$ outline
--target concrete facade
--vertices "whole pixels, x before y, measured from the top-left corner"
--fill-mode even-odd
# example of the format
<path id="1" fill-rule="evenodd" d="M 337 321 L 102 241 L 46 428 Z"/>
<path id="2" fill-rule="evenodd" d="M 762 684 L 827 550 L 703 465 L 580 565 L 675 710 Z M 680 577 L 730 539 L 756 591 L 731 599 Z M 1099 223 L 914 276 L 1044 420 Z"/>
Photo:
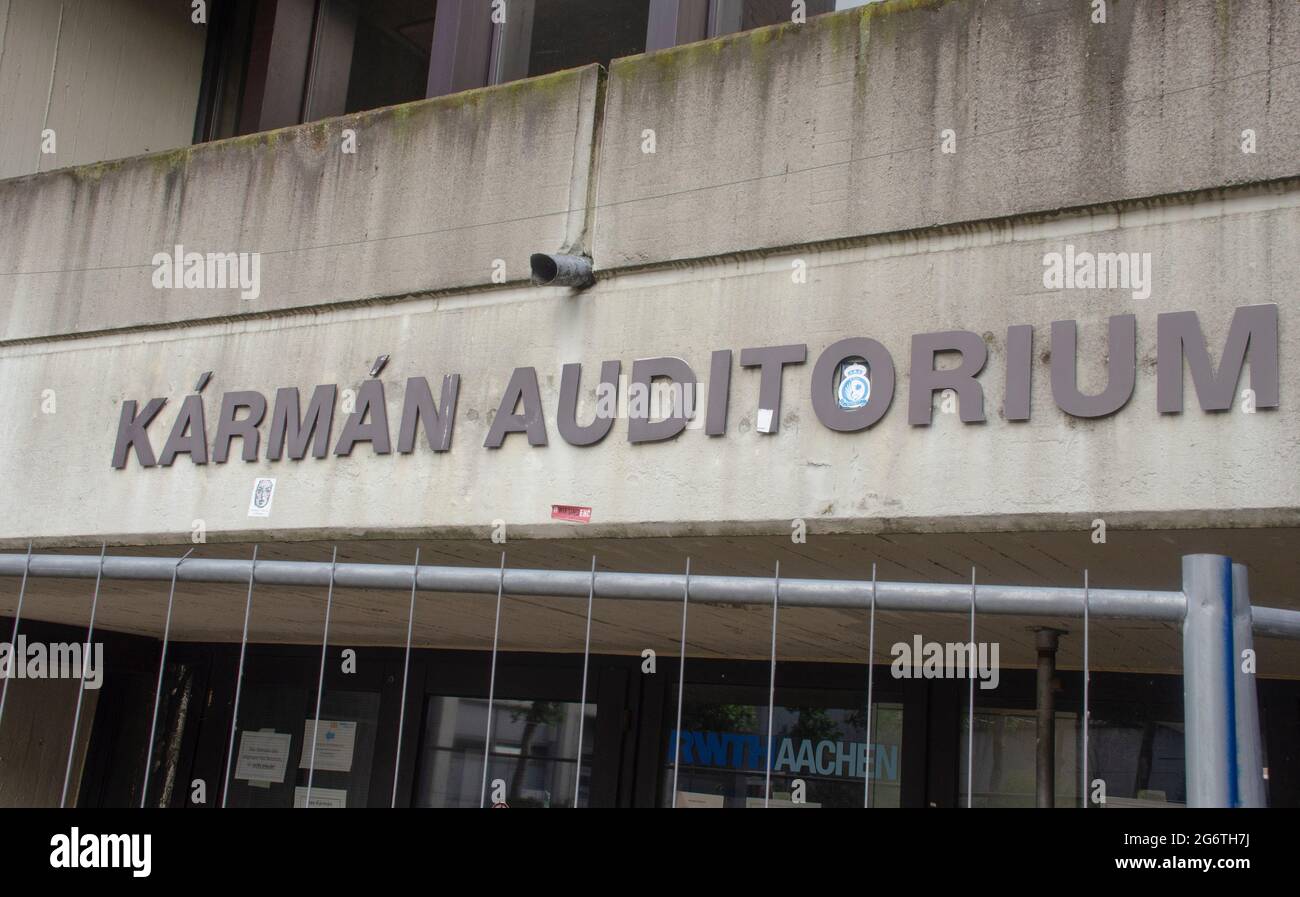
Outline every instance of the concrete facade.
<path id="1" fill-rule="evenodd" d="M 497 257 L 515 282 L 527 278 L 528 252 L 582 246 L 599 78 L 593 66 L 493 90 L 478 91 L 158 154 L 0 182 L 0 226 L 11 236 L 0 246 L 3 300 L 0 322 L 5 342 L 194 323 L 441 290 L 490 287 Z M 177 244 L 196 252 L 258 252 L 262 285 L 257 297 L 242 296 L 240 289 L 155 289 L 152 260 L 157 252 L 173 253 Z M 342 151 L 351 133 L 357 152 Z"/>
<path id="2" fill-rule="evenodd" d="M 28 476 L 13 483 L 0 532 L 13 546 L 32 536 L 84 544 L 107 534 L 112 541 L 187 541 L 196 518 L 215 539 L 284 532 L 323 537 L 337 529 L 454 536 L 487 531 L 497 519 L 532 537 L 571 527 L 550 521 L 551 504 L 591 506 L 593 535 L 784 532 L 796 516 L 848 531 L 1086 527 L 1096 515 L 1134 527 L 1295 524 L 1300 486 L 1276 473 L 1300 462 L 1295 409 L 1201 412 L 1189 379 L 1184 413 L 1161 415 L 1155 405 L 1156 318 L 1159 313 L 1195 309 L 1217 358 L 1237 305 L 1287 302 L 1300 262 L 1287 248 L 1300 236 L 1297 191 L 1269 191 L 1254 196 L 1214 197 L 1160 210 L 1100 214 L 871 247 L 807 252 L 808 283 L 791 284 L 790 255 L 607 278 L 583 295 L 525 286 L 459 296 L 425 297 L 310 315 L 276 316 L 9 346 L 4 363 L 11 401 L 25 395 L 27 406 L 0 435 L 0 452 Z M 263 422 L 259 461 L 195 464 L 182 454 L 171 467 L 142 468 L 134 452 L 122 471 L 110 466 L 123 401 L 169 398 L 148 432 L 158 455 L 201 371 L 217 372 L 204 394 L 209 445 L 215 434 L 221 392 L 299 387 L 304 405 L 317 383 L 360 391 L 375 356 L 394 356 L 382 375 L 394 444 L 408 377 L 428 377 L 435 395 L 445 374 L 462 375 L 450 452 L 434 453 L 420 438 L 415 453 L 380 455 L 363 443 L 348 457 L 266 460 L 271 414 Z M 710 350 L 806 343 L 810 360 L 785 370 L 779 433 L 756 432 L 759 375 L 733 361 L 728 434 L 716 438 L 694 429 L 664 443 L 630 444 L 626 418 L 599 445 L 567 446 L 555 427 L 561 365 L 581 361 L 586 379 L 578 420 L 591 420 L 599 362 L 679 355 L 707 380 Z M 892 353 L 898 378 L 893 404 L 881 423 L 859 433 L 831 432 L 813 414 L 809 385 L 814 359 L 835 340 L 860 335 L 877 339 Z M 987 423 L 968 424 L 936 407 L 929 427 L 908 424 L 912 334 L 953 329 L 983 334 L 990 347 L 982 383 Z M 1048 375 L 1051 321 L 1079 320 L 1079 384 L 1086 393 L 1103 389 L 1106 316 L 1136 315 L 1138 375 L 1132 400 L 1111 418 L 1074 419 L 1055 406 Z M 1068 242 L 1082 250 L 1142 248 L 1158 260 L 1152 297 L 1139 304 L 1122 290 L 1055 294 L 1041 289 L 1041 256 Z M 537 368 L 549 445 L 531 447 L 523 434 L 509 435 L 500 450 L 483 447 L 490 421 L 515 366 Z M 1034 393 L 1030 421 L 1001 420 L 1007 327 L 1035 325 Z M 1282 313 L 1280 356 L 1283 396 L 1299 387 L 1300 349 Z M 249 492 L 257 475 L 278 477 L 273 516 L 248 518 Z M 330 445 L 336 447 L 344 418 L 339 402 Z M 1256 291 L 1235 275 L 1244 268 L 1260 280 Z M 56 402 L 54 414 L 41 410 L 46 394 Z"/>
<path id="3" fill-rule="evenodd" d="M 1294 588 L 1300 507 L 1300 338 L 1293 323 L 1300 259 L 1300 7 L 1286 0 L 1112 2 L 1107 24 L 1092 24 L 1085 1 L 891 1 L 837 14 L 511 84 L 231 140 L 0 180 L 0 548 L 179 555 L 202 535 L 208 555 L 319 560 L 341 544 L 340 559 L 409 564 L 414 542 L 434 543 L 423 562 L 494 566 L 508 534 L 512 565 L 582 569 L 596 553 L 604 568 L 676 571 L 693 555 L 712 571 L 765 576 L 779 557 L 785 576 L 865 578 L 965 581 L 1076 585 L 1091 565 L 1094 585 L 1177 588 L 1179 554 L 1219 551 L 1250 565 L 1255 604 L 1300 609 Z M 483 596 L 437 595 L 410 613 L 415 647 L 618 655 L 679 650 L 676 604 L 598 601 L 589 633 L 579 603 L 508 596 L 498 644 L 493 604 Z M 634 443 L 623 379 L 619 417 L 596 445 L 573 445 L 561 432 L 563 366 L 582 364 L 576 422 L 593 420 L 601 364 L 618 361 L 624 378 L 657 357 L 687 364 L 700 380 L 698 418 L 676 437 Z M 244 586 L 182 583 L 174 622 L 159 583 L 105 582 L 96 624 L 105 631 L 204 643 L 241 641 Z M 783 608 L 779 661 L 886 662 L 890 640 L 968 637 L 965 614 L 882 613 L 874 659 L 857 611 Z M 870 428 L 838 433 L 818 418 L 813 372 L 827 348 L 848 337 L 876 340 L 893 361 L 892 401 Z M 0 783 L 0 803 L 52 803 L 57 775 L 42 745 L 70 738 L 43 706 L 69 703 L 56 689 L 23 688 L 1 750 L 21 771 Z M 1235 371 L 1229 335 L 1242 308 L 1277 310 L 1275 391 L 1272 332 L 1254 331 L 1226 407 L 1204 410 L 1210 390 L 1158 335 L 1162 315 L 1195 312 L 1213 370 Z M 1183 650 L 1176 623 L 1094 621 L 1093 670 L 1178 674 Z M 693 606 L 688 650 L 694 657 L 763 660 L 778 651 L 767 607 Z M 1125 345 L 1108 346 L 1109 322 L 1133 316 L 1133 392 L 1114 413 L 1086 418 L 1063 410 L 1053 323 L 1076 321 L 1078 390 L 1096 396 L 1124 372 Z M 406 639 L 406 595 L 340 588 L 328 644 L 395 647 Z M 338 388 L 324 457 L 270 458 L 277 391 L 296 387 L 303 407 L 321 384 Z M 249 642 L 318 645 L 325 613 L 320 589 L 284 586 L 258 596 Z M 257 289 L 156 286 L 156 255 L 185 251 L 258 254 Z M 1125 253 L 1150 262 L 1149 281 L 1131 285 L 1055 290 L 1043 278 L 1052 254 Z M 986 353 L 973 394 L 920 389 L 931 364 L 915 337 L 955 332 Z M 166 400 L 146 431 L 150 456 L 181 443 L 180 415 L 203 408 L 202 447 L 149 467 L 138 441 L 119 468 L 112 463 L 122 422 L 154 400 Z M 421 426 L 408 453 L 398 432 L 419 377 L 444 415 L 444 377 L 459 376 L 448 451 L 433 451 Z M 36 579 L 27 593 L 23 619 L 86 626 L 89 581 Z M 598 282 L 584 291 L 528 285 L 530 253 L 589 254 Z M 1006 669 L 1034 667 L 1034 636 L 1023 618 L 981 618 L 979 637 L 998 641 Z M 512 381 L 535 370 L 539 403 L 499 449 L 485 446 Z M 234 438 L 220 463 L 223 395 L 267 403 L 255 437 Z M 782 374 L 779 414 L 743 349 L 801 347 Z M 382 385 L 388 450 L 369 439 L 342 453 L 341 434 L 378 420 L 351 416 Z M 1300 679 L 1295 643 L 1259 638 L 1262 675 Z M 1032 374 L 1027 416 L 1008 411 L 1017 351 Z M 1183 410 L 1160 411 L 1159 369 L 1181 370 Z M 277 480 L 270 516 L 248 513 L 256 478 Z M 587 525 L 555 520 L 555 504 L 590 508 Z M 1081 638 L 1062 643 L 1061 668 L 1082 666 Z M 719 393 L 715 351 L 730 349 L 729 388 Z M 1098 522 L 1128 536 L 1098 546 L 1090 537 Z M 16 584 L 0 586 L 0 616 L 15 612 Z M 725 433 L 703 427 L 726 394 Z M 79 735 L 83 751 L 97 708 L 89 702 Z M 0 16 L 11 28 L 24 4 L 11 0 Z M 791 530 L 805 524 L 813 542 L 791 544 Z M 963 359 L 939 353 L 941 371 Z"/>
<path id="4" fill-rule="evenodd" d="M 0 179 L 187 145 L 192 140 L 206 37 L 205 25 L 193 23 L 191 4 L 156 0 L 3 0 L 0 4 L 0 146 Z M 48 128 L 55 133 L 54 152 L 45 152 L 41 133 Z"/>
<path id="5" fill-rule="evenodd" d="M 1284 540 L 1297 524 L 1300 487 L 1280 473 L 1300 461 L 1293 287 L 1300 275 L 1300 165 L 1290 115 L 1296 96 L 1294 8 L 1286 3 L 1171 3 L 1164 19 L 1126 5 L 1103 27 L 1070 6 L 888 3 L 615 63 L 608 79 L 598 67 L 194 148 L 0 182 L 0 211 L 11 239 L 0 242 L 0 375 L 6 387 L 0 461 L 6 471 L 0 546 L 188 545 L 199 530 L 210 543 L 366 538 L 489 540 L 500 525 L 513 540 L 788 537 L 796 520 L 815 533 L 969 536 L 940 572 L 915 549 L 897 573 L 943 577 L 969 559 L 1018 555 L 1016 532 L 1061 533 L 1086 541 L 1097 520 L 1186 547 L 1191 534 L 1246 526 Z M 674 439 L 633 445 L 624 415 L 598 445 L 568 445 L 557 426 L 562 366 L 583 365 L 577 420 L 592 420 L 601 363 L 680 356 L 702 381 L 697 421 Z M 1182 413 L 1157 411 L 1158 317 L 1193 310 L 1217 364 L 1237 308 L 1277 306 L 1280 406 L 1249 412 L 1262 346 L 1252 342 L 1229 410 L 1209 412 L 1186 370 Z M 121 470 L 111 465 L 124 403 L 167 399 L 147 433 L 157 456 L 203 371 L 207 453 L 214 453 L 223 394 L 253 390 L 268 401 L 253 462 L 234 438 L 229 462 L 142 467 L 134 450 Z M 846 336 L 874 338 L 891 353 L 896 381 L 890 410 L 868 430 L 835 433 L 817 419 L 810 386 L 818 356 Z M 1105 388 L 1108 318 L 1135 317 L 1135 388 L 1118 413 L 1087 419 L 1061 411 L 1051 385 L 1052 322 L 1078 321 L 1078 387 L 1093 395 Z M 967 330 L 988 349 L 979 379 L 986 421 L 966 423 L 974 404 L 930 396 L 931 425 L 912 424 L 914 335 Z M 296 386 L 304 406 L 320 383 L 339 387 L 327 458 L 267 459 L 276 390 Z M 188 251 L 261 252 L 261 290 L 154 288 L 152 258 L 179 244 Z M 1151 279 L 1144 289 L 1047 289 L 1043 258 L 1064 250 L 1150 254 Z M 449 452 L 396 450 L 409 377 L 426 377 L 436 402 L 447 375 L 461 376 Z M 523 432 L 483 446 L 516 367 L 536 368 L 547 446 L 532 446 Z M 391 454 L 362 441 L 346 457 L 334 454 L 346 418 L 381 354 Z M 759 433 L 760 372 L 739 364 L 744 348 L 802 344 L 807 360 L 785 368 L 777 432 Z M 585 291 L 526 286 L 528 254 L 559 250 L 593 253 L 599 282 Z M 1006 419 L 1009 328 L 1033 327 L 1029 420 Z M 1045 64 L 1014 18 L 1058 50 L 1050 81 L 1009 91 L 974 75 L 987 69 L 1006 74 Z M 732 350 L 726 435 L 705 435 L 712 351 Z M 1285 569 L 1268 569 L 1257 602 L 1294 607 Z M 278 480 L 271 517 L 247 514 L 256 477 Z M 908 50 L 919 45 L 960 48 L 966 76 L 935 77 L 948 55 Z M 1245 79 L 1272 97 L 1263 109 L 1232 99 Z M 587 526 L 552 519 L 555 504 L 592 508 Z M 925 100 L 923 86 L 957 79 L 946 100 Z M 1142 574 L 1141 548 L 1106 567 Z M 939 124 L 956 120 L 956 153 L 944 153 Z M 1162 89 L 1153 59 L 1181 62 Z M 1004 578 L 1054 577 L 1022 563 Z M 1142 584 L 1176 589 L 1172 561 L 1160 579 Z M 1240 150 L 1244 127 L 1255 130 L 1255 154 Z M 1075 562 L 1048 564 L 1073 585 Z M 226 632 L 226 622 L 207 621 L 196 632 Z M 729 159 L 730 134 L 749 151 Z M 882 561 L 902 557 L 882 541 Z"/>
<path id="6" fill-rule="evenodd" d="M 915 2 L 883 4 L 617 61 L 610 69 L 596 252 L 604 266 L 646 264 L 924 229 L 1294 176 L 1300 142 L 1293 124 L 1300 111 L 1300 31 L 1300 8 L 1285 2 L 1108 3 L 1106 24 L 1092 24 L 1089 4 L 1069 2 Z M 655 129 L 659 152 L 649 157 L 639 150 L 644 129 Z M 1260 140 L 1256 154 L 1241 153 L 1241 132 L 1250 128 Z M 956 153 L 943 152 L 946 131 L 951 129 Z"/>
<path id="7" fill-rule="evenodd" d="M 1297 138 L 1290 128 L 1300 70 L 1284 64 L 1295 33 L 1292 4 L 1172 4 L 1164 25 L 1128 6 L 1104 27 L 1064 7 L 885 4 L 615 63 L 605 103 L 597 68 L 170 153 L 0 183 L 8 234 L 0 253 L 7 419 L 0 446 L 6 469 L 24 471 L 6 491 L 3 543 L 186 542 L 197 519 L 217 541 L 274 533 L 307 538 L 352 531 L 438 536 L 476 535 L 502 519 L 523 536 L 564 535 L 551 504 L 590 505 L 593 535 L 787 532 L 794 517 L 840 532 L 1085 527 L 1098 515 L 1136 528 L 1295 524 L 1300 486 L 1267 473 L 1296 463 L 1296 342 L 1288 315 L 1297 276 Z M 149 431 L 158 452 L 199 372 L 217 372 L 204 397 L 210 442 L 223 391 L 301 389 L 331 382 L 357 391 L 378 354 L 394 358 L 382 375 L 394 440 L 407 377 L 462 375 L 451 452 L 380 456 L 364 444 L 348 457 L 274 461 L 259 461 L 115 470 L 109 465 L 122 402 L 169 399 Z M 579 420 L 590 420 L 599 361 L 681 355 L 705 381 L 712 349 L 733 349 L 728 435 L 691 430 L 666 443 L 629 445 L 625 419 L 596 447 L 566 446 L 554 424 L 562 364 L 584 364 Z M 1281 409 L 1203 413 L 1189 379 L 1184 414 L 1158 414 L 1153 396 L 1157 315 L 1195 310 L 1217 360 L 1237 306 L 1280 306 Z M 809 383 L 815 359 L 833 341 L 868 335 L 891 351 L 898 381 L 890 413 L 863 433 L 832 433 L 812 413 Z M 952 329 L 979 333 L 989 349 L 981 380 L 988 423 L 966 424 L 937 406 L 930 427 L 908 424 L 913 334 Z M 1101 391 L 1107 316 L 1136 316 L 1138 373 L 1131 402 L 1112 417 L 1079 419 L 1056 409 L 1048 380 L 1050 323 L 1078 320 L 1080 388 Z M 1050 291 L 1043 286 L 1043 255 L 1065 248 L 1151 253 L 1150 297 L 1119 289 Z M 261 291 L 153 288 L 151 258 L 178 243 L 190 250 L 261 252 Z M 489 450 L 483 440 L 514 367 L 537 368 L 550 445 L 532 448 L 520 434 Z M 804 343 L 808 361 L 785 370 L 779 433 L 756 433 L 758 371 L 737 365 L 742 348 Z M 529 252 L 593 248 L 600 282 L 582 293 L 520 285 Z M 1032 419 L 1001 420 L 1008 326 L 1035 327 Z M 1019 7 L 1059 55 L 1057 80 L 1011 93 L 972 76 L 987 66 L 1004 75 L 1036 65 L 1035 43 L 1009 23 Z M 248 491 L 259 474 L 279 478 L 273 517 L 247 517 Z M 1274 97 L 1264 109 L 1233 101 L 1236 85 L 1248 82 Z M 1178 58 L 1180 76 L 1162 87 L 1151 60 Z M 966 89 L 922 104 L 925 87 L 955 80 Z M 946 45 L 972 69 L 940 78 Z M 941 152 L 937 125 L 956 122 L 956 153 Z M 1237 133 L 1254 125 L 1258 152 L 1242 153 Z M 1151 116 L 1160 88 L 1178 114 Z M 1105 144 L 1060 130 L 1084 122 Z M 643 125 L 657 127 L 655 153 L 643 152 Z M 345 129 L 356 132 L 357 154 L 341 152 Z M 1084 97 L 1074 76 L 1108 89 Z M 807 172 L 771 177 L 796 158 Z M 716 151 L 734 143 L 745 155 L 730 160 Z M 832 139 L 819 136 L 819 122 L 838 122 Z"/>

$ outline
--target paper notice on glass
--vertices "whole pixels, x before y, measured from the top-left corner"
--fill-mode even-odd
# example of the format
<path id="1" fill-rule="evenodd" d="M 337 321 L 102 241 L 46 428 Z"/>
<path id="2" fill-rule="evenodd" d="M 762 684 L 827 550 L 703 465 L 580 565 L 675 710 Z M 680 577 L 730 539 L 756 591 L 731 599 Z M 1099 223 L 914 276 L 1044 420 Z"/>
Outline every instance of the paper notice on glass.
<path id="1" fill-rule="evenodd" d="M 313 786 L 311 790 L 310 808 L 346 808 L 347 790 L 322 788 Z M 307 788 L 303 786 L 297 786 L 295 790 L 294 801 L 294 808 L 307 808 Z"/>
<path id="2" fill-rule="evenodd" d="M 763 797 L 746 797 L 746 808 L 820 808 L 821 804 L 817 802 L 795 802 L 786 794 L 781 796 L 773 796 L 766 803 Z"/>
<path id="3" fill-rule="evenodd" d="M 676 808 L 723 808 L 725 804 L 725 799 L 723 795 L 718 794 L 678 791 Z"/>
<path id="4" fill-rule="evenodd" d="M 321 719 L 317 731 L 314 764 L 314 769 L 318 771 L 328 771 L 349 772 L 352 766 L 357 727 L 357 721 L 336 721 Z M 303 749 L 299 767 L 305 769 L 312 765 L 311 745 L 312 733 L 316 727 L 314 719 L 306 719 L 304 729 Z"/>
<path id="5" fill-rule="evenodd" d="M 243 731 L 241 737 L 235 775 L 236 780 L 283 783 L 291 750 L 291 734 L 271 731 Z"/>

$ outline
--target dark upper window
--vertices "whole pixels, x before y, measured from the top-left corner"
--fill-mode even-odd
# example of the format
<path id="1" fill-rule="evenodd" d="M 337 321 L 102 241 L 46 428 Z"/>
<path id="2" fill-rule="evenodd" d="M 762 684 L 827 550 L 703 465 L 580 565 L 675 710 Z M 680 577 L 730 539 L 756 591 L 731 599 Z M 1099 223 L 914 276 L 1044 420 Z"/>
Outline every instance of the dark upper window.
<path id="1" fill-rule="evenodd" d="M 507 0 L 505 22 L 500 25 L 492 83 L 502 83 L 524 77 L 531 77 L 596 62 L 607 66 L 612 59 L 644 52 L 647 45 L 647 30 L 651 0 Z"/>
<path id="2" fill-rule="evenodd" d="M 306 120 L 408 102 L 425 97 L 437 3 L 426 0 L 324 0 L 318 13 L 315 62 L 307 85 L 311 103 Z"/>
<path id="3" fill-rule="evenodd" d="M 608 65 L 613 59 L 726 33 L 790 21 L 793 5 L 787 0 L 212 0 L 203 86 L 195 140 L 205 140 L 265 130 L 548 73 L 596 62 Z M 805 0 L 807 16 L 864 5 L 874 0 Z"/>
<path id="4" fill-rule="evenodd" d="M 712 0 L 710 12 L 711 18 L 710 29 L 712 34 L 723 34 L 789 22 L 792 18 L 793 4 L 788 0 Z M 876 0 L 806 0 L 804 14 L 808 17 L 865 5 Z"/>
<path id="5" fill-rule="evenodd" d="M 419 99 L 426 95 L 438 1 L 432 0 L 226 0 L 215 4 L 210 19 L 208 54 L 197 139 L 211 139 L 259 131 Z"/>

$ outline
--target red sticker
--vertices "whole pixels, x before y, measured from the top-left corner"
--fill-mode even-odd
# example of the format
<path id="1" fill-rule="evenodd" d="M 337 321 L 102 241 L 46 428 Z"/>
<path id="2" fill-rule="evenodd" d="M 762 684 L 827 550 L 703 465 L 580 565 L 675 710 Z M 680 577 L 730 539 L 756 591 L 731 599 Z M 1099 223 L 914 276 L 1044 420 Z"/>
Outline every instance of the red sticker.
<path id="1" fill-rule="evenodd" d="M 591 517 L 592 509 L 588 507 L 561 505 L 552 505 L 551 510 L 551 515 L 553 519 L 566 520 L 579 523 L 589 523 Z"/>

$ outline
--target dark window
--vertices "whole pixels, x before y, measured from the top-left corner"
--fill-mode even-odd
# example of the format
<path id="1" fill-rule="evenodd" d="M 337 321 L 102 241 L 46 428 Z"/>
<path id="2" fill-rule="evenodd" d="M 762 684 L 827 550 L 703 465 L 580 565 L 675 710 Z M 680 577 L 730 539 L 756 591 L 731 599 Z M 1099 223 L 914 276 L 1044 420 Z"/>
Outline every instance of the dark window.
<path id="1" fill-rule="evenodd" d="M 608 66 L 612 59 L 645 52 L 650 0 L 512 0 L 505 7 L 506 21 L 498 24 L 496 60 L 492 81 L 498 83 L 546 74 L 595 62 Z"/>
<path id="2" fill-rule="evenodd" d="M 790 0 L 660 0 L 514 0 L 498 5 L 486 0 L 282 0 L 267 4 L 247 0 L 223 0 L 214 7 L 195 139 L 214 139 L 265 130 L 573 68 L 595 62 L 607 66 L 614 59 L 647 51 L 652 8 L 656 17 L 655 48 L 706 37 L 791 21 Z M 808 17 L 861 6 L 877 0 L 806 0 Z"/>
<path id="3" fill-rule="evenodd" d="M 793 8 L 791 0 L 713 0 L 711 26 L 711 34 L 724 34 L 778 24 L 792 22 Z M 807 0 L 804 11 L 808 17 L 865 5 L 874 0 Z"/>
<path id="4" fill-rule="evenodd" d="M 311 76 L 308 82 L 308 105 L 305 121 L 417 100 L 424 97 L 431 50 L 436 4 L 430 0 L 321 0 L 317 14 Z"/>
<path id="5" fill-rule="evenodd" d="M 199 139 L 214 139 L 282 127 L 358 111 L 422 99 L 426 94 L 438 0 L 278 0 L 274 3 L 257 3 L 250 0 L 228 0 L 215 6 L 209 36 L 202 100 L 196 134 Z"/>

